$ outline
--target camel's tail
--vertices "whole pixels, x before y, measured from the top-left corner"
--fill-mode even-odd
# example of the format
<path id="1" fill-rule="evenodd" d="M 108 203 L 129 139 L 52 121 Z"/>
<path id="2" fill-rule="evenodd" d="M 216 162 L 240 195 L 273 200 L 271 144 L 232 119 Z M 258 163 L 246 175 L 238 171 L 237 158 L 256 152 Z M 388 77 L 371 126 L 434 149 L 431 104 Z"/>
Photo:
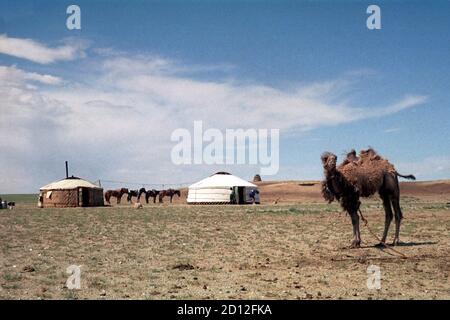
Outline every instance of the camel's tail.
<path id="1" fill-rule="evenodd" d="M 412 174 L 408 175 L 403 175 L 397 172 L 396 171 L 396 175 L 403 178 L 412 180 L 416 180 L 416 177 L 413 175 Z"/>

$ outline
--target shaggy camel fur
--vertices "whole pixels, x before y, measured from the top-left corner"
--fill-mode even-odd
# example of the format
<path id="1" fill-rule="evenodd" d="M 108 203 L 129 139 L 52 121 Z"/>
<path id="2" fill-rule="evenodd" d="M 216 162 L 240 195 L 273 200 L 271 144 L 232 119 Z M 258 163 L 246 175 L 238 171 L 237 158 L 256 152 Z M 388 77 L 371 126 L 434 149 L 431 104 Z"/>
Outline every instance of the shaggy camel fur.
<path id="1" fill-rule="evenodd" d="M 337 166 L 337 156 L 332 153 L 328 152 L 323 153 L 321 157 L 325 175 L 325 179 L 322 183 L 322 194 L 325 200 L 331 202 L 335 200 L 339 201 L 344 210 L 348 212 L 352 220 L 354 239 L 351 246 L 353 248 L 360 247 L 361 240 L 360 236 L 359 223 L 360 197 L 368 197 L 378 192 L 383 202 L 385 213 L 385 227 L 380 245 L 384 247 L 390 224 L 393 218 L 392 207 L 395 213 L 395 219 L 396 227 L 393 245 L 399 244 L 399 235 L 401 220 L 403 216 L 400 207 L 400 193 L 398 181 L 398 177 L 410 179 L 416 179 L 413 175 L 406 176 L 399 174 L 391 163 L 377 154 L 372 148 L 360 151 L 359 158 L 354 150 L 349 153 L 343 163 Z"/>

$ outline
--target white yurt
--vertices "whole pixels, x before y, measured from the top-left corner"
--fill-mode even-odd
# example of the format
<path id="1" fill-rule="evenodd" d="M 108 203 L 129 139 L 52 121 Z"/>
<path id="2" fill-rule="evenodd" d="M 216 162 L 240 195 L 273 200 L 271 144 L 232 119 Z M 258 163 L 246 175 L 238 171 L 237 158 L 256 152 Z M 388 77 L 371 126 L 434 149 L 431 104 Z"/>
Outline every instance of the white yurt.
<path id="1" fill-rule="evenodd" d="M 251 193 L 255 194 L 255 203 L 260 203 L 259 192 L 256 185 L 231 174 L 226 172 L 218 172 L 200 181 L 189 186 L 187 201 L 188 204 L 250 204 L 254 202 L 250 195 Z"/>

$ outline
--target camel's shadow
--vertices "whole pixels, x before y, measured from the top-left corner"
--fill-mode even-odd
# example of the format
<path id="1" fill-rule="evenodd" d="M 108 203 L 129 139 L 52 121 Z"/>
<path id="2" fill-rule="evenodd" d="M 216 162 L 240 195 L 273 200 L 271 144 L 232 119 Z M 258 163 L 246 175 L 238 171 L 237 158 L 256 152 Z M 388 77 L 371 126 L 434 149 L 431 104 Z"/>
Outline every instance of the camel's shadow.
<path id="1" fill-rule="evenodd" d="M 386 246 L 379 246 L 379 244 L 375 244 L 375 245 L 360 247 L 363 248 L 372 248 L 383 249 L 387 247 L 394 247 L 392 248 L 399 247 L 407 247 L 422 246 L 438 244 L 438 241 L 425 241 L 421 242 L 401 242 L 396 245 L 397 246 L 392 246 L 388 243 L 387 242 Z"/>
<path id="2" fill-rule="evenodd" d="M 418 246 L 431 245 L 438 244 L 438 241 L 424 241 L 422 242 L 401 242 L 396 246 L 401 247 L 405 247 Z"/>

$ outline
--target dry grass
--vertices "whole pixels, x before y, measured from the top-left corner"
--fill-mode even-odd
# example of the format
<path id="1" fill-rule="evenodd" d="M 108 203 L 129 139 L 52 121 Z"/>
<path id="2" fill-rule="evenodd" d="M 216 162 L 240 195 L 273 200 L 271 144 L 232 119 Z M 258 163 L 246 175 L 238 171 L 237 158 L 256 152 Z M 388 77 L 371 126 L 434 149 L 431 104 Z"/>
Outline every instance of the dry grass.
<path id="1" fill-rule="evenodd" d="M 0 210 L 0 298 L 7 299 L 198 299 L 352 299 L 356 298 L 391 299 L 450 298 L 449 272 L 450 268 L 450 209 L 445 202 L 421 202 L 405 199 L 403 206 L 405 217 L 401 235 L 404 245 L 397 248 L 410 258 L 404 259 L 373 247 L 376 241 L 362 226 L 363 249 L 346 249 L 351 240 L 351 225 L 348 216 L 340 215 L 338 206 L 317 203 L 250 206 L 190 206 L 178 204 L 146 205 L 140 211 L 127 206 L 77 209 L 38 209 L 30 205 L 20 205 L 14 210 Z M 381 235 L 384 219 L 379 201 L 366 202 L 363 209 L 372 229 Z M 64 287 L 67 279 L 66 269 L 71 264 L 81 265 L 81 290 L 70 290 Z M 380 266 L 382 274 L 382 290 L 367 290 L 367 267 L 372 264 Z M 28 266 L 35 268 L 33 272 L 22 271 Z"/>

